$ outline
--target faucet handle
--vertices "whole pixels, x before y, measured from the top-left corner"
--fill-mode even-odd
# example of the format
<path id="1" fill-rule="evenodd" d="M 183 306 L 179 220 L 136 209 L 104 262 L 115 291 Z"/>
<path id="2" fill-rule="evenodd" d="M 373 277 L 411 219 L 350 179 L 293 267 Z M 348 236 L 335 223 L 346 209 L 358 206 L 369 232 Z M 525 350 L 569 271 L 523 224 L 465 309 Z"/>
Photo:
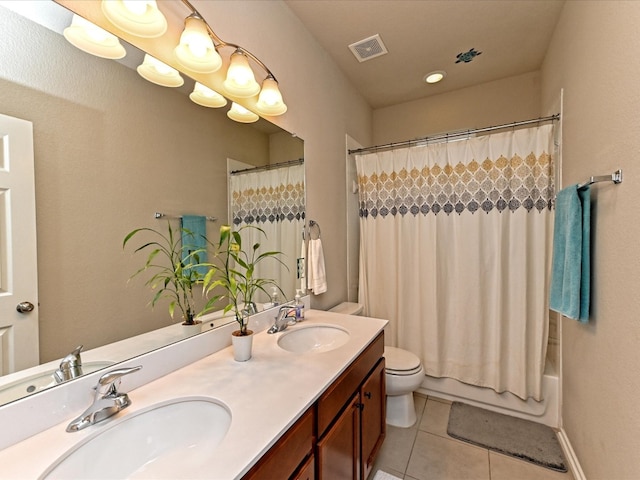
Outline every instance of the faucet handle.
<path id="1" fill-rule="evenodd" d="M 96 388 L 96 392 L 106 394 L 110 393 L 115 394 L 117 393 L 117 387 L 116 382 L 119 382 L 123 376 L 136 372 L 142 369 L 142 365 L 134 367 L 115 369 L 103 374 L 99 379 Z"/>
<path id="2" fill-rule="evenodd" d="M 58 369 L 52 374 L 56 383 L 61 383 L 83 375 L 81 353 L 84 345 L 79 345 L 71 352 L 64 357 L 61 361 Z"/>
<path id="3" fill-rule="evenodd" d="M 81 363 L 80 356 L 81 352 L 83 348 L 83 345 L 79 345 L 68 355 L 64 358 L 70 357 L 68 358 L 73 359 L 78 363 Z"/>
<path id="4" fill-rule="evenodd" d="M 291 311 L 295 310 L 295 306 L 291 305 L 281 305 L 278 310 L 278 314 L 276 318 L 282 318 L 290 313 Z"/>

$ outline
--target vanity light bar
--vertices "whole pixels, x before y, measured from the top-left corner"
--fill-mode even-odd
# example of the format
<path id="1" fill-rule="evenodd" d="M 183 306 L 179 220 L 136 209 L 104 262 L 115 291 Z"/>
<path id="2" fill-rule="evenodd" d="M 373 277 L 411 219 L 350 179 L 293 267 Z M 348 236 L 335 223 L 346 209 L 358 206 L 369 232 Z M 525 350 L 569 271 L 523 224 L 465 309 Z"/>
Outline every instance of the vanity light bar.
<path id="1" fill-rule="evenodd" d="M 276 116 L 284 114 L 287 110 L 276 77 L 263 62 L 245 48 L 221 39 L 189 0 L 173 0 L 184 5 L 188 10 L 179 40 L 174 37 L 181 27 L 172 28 L 155 0 L 104 0 L 81 2 L 69 0 L 53 0 L 98 26 L 114 32 L 130 43 L 137 46 L 168 67 L 178 68 L 217 94 L 224 93 L 233 101 L 240 104 L 247 111 L 240 114 L 235 110 L 227 115 L 231 118 L 241 122 L 255 121 L 259 118 L 257 114 L 264 116 Z M 148 72 L 149 67 L 144 67 L 145 78 L 160 85 L 174 87 L 181 83 L 179 75 L 171 71 L 172 77 L 168 80 L 161 80 L 159 70 Z M 204 98 L 200 91 L 189 97 L 197 104 L 214 108 L 224 106 L 225 102 Z M 217 75 L 205 78 L 226 65 L 219 53 L 225 48 L 232 49 L 224 81 Z M 257 82 L 254 73 L 256 66 L 265 73 L 261 83 Z M 175 42 L 177 46 L 169 52 L 165 47 Z"/>

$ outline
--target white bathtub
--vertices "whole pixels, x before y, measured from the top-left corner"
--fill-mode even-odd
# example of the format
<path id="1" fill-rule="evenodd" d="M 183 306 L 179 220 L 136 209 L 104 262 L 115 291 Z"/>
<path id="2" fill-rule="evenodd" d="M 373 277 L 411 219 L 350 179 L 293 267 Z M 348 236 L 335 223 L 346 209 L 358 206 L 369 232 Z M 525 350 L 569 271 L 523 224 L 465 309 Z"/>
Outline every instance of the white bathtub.
<path id="1" fill-rule="evenodd" d="M 530 399 L 525 401 L 510 393 L 499 394 L 489 388 L 484 388 L 466 384 L 451 378 L 438 378 L 426 376 L 418 392 L 427 395 L 454 401 L 459 401 L 493 411 L 529 420 L 555 428 L 559 428 L 559 378 L 548 361 L 544 373 L 542 386 L 543 394 L 543 399 L 540 403 Z"/>

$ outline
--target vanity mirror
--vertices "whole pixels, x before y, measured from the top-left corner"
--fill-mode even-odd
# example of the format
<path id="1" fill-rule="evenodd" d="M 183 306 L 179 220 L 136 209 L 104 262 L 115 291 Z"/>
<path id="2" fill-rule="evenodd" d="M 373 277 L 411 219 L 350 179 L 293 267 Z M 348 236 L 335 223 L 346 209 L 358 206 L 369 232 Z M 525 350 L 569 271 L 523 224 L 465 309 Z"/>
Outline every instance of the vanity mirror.
<path id="1" fill-rule="evenodd" d="M 303 158 L 303 141 L 262 119 L 255 124 L 240 124 L 227 119 L 226 110 L 201 107 L 188 100 L 194 83 L 185 76 L 185 88 L 171 89 L 154 85 L 141 78 L 131 66 L 132 51 L 120 62 L 93 57 L 71 46 L 58 32 L 70 23 L 72 14 L 53 2 L 38 2 L 35 10 L 49 22 L 50 8 L 67 18 L 60 23 L 54 21 L 45 28 L 6 8 L 8 4 L 26 4 L 31 2 L 0 2 L 0 113 L 32 121 L 35 163 L 40 362 L 58 361 L 80 344 L 87 351 L 179 322 L 170 318 L 165 307 L 148 308 L 151 293 L 142 281 L 128 280 L 141 261 L 122 249 L 122 238 L 133 229 L 144 226 L 162 228 L 162 222 L 171 221 L 177 227 L 180 215 L 191 214 L 217 218 L 207 223 L 207 235 L 216 240 L 220 224 L 229 223 L 227 194 L 229 165 L 263 166 Z M 140 353 L 159 346 L 131 339 Z M 296 274 L 296 254 L 286 256 L 292 279 Z M 165 213 L 166 217 L 155 219 L 155 212 Z M 285 292 L 292 299 L 294 290 Z"/>

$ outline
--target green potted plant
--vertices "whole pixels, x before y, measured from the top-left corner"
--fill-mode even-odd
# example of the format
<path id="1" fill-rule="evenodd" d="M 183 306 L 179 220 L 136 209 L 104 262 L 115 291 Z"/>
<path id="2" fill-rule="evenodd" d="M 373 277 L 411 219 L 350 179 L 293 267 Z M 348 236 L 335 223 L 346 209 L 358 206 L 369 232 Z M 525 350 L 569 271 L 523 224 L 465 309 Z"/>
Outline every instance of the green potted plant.
<path id="1" fill-rule="evenodd" d="M 154 239 L 147 241 L 135 249 L 134 253 L 141 251 L 149 251 L 145 264 L 129 278 L 131 279 L 147 271 L 153 271 L 152 276 L 146 281 L 145 285 L 149 286 L 155 293 L 150 303 L 153 308 L 161 300 L 165 299 L 169 301 L 169 313 L 173 319 L 176 308 L 181 314 L 183 321 L 182 325 L 191 326 L 201 323 L 195 318 L 209 310 L 204 309 L 196 314 L 193 291 L 195 285 L 203 282 L 204 276 L 200 270 L 201 264 L 199 260 L 205 250 L 201 249 L 185 254 L 182 243 L 182 233 L 191 233 L 182 228 L 178 231 L 174 230 L 168 221 L 168 229 L 166 234 L 151 228 L 138 228 L 127 234 L 123 241 L 123 250 L 134 237 L 142 232 L 149 232 Z"/>
<path id="2" fill-rule="evenodd" d="M 268 259 L 272 259 L 286 266 L 279 257 L 282 252 L 274 251 L 260 252 L 260 243 L 256 242 L 248 249 L 244 251 L 241 232 L 246 229 L 251 228 L 256 229 L 266 237 L 266 233 L 260 228 L 252 225 L 245 225 L 234 231 L 229 225 L 223 225 L 220 229 L 220 238 L 216 250 L 217 265 L 212 265 L 203 280 L 205 295 L 209 296 L 215 290 L 225 292 L 212 296 L 205 305 L 205 309 L 211 309 L 213 305 L 221 299 L 226 299 L 228 303 L 224 308 L 224 314 L 233 309 L 239 329 L 232 333 L 232 340 L 235 345 L 241 342 L 248 343 L 248 351 L 243 354 L 236 350 L 235 356 L 237 360 L 244 361 L 250 358 L 251 345 L 253 332 L 248 329 L 249 314 L 255 313 L 254 295 L 260 290 L 268 295 L 266 288 L 272 286 L 283 292 L 273 279 L 257 277 L 255 271 L 258 264 Z"/>

